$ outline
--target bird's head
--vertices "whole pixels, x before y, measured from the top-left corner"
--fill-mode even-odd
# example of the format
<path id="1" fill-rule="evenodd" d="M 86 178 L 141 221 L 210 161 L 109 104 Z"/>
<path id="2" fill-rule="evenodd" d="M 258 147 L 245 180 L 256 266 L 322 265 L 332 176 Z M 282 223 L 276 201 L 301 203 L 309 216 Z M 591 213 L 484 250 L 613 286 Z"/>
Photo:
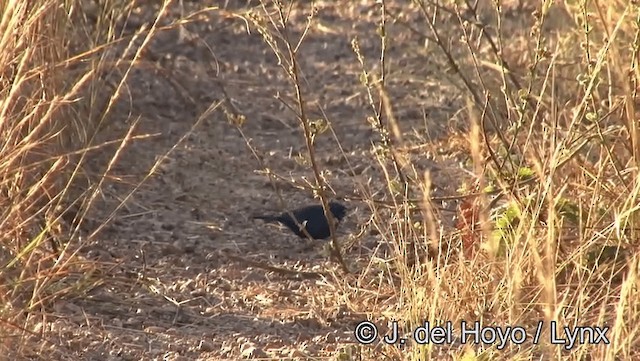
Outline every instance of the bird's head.
<path id="1" fill-rule="evenodd" d="M 332 200 L 329 204 L 329 208 L 332 214 L 338 221 L 342 220 L 346 214 L 347 208 L 343 205 L 337 202 L 333 201 Z"/>

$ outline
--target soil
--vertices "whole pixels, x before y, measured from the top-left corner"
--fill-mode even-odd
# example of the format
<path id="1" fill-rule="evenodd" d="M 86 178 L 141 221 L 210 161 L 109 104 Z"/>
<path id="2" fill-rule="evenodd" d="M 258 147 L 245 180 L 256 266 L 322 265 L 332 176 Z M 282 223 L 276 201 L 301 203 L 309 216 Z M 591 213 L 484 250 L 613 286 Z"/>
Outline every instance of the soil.
<path id="1" fill-rule="evenodd" d="M 204 11 L 183 26 L 171 26 L 155 35 L 128 79 L 126 90 L 112 114 L 105 138 L 120 136 L 135 123 L 134 134 L 151 136 L 130 143 L 114 165 L 104 189 L 89 216 L 99 223 L 112 216 L 107 227 L 82 248 L 82 256 L 106 263 L 103 283 L 86 295 L 57 302 L 51 328 L 59 334 L 53 353 L 62 359 L 111 360 L 165 359 L 170 360 L 335 356 L 353 343 L 354 325 L 367 318 L 366 309 L 353 306 L 336 292 L 347 281 L 334 278 L 306 279 L 259 268 L 251 261 L 294 270 L 343 274 L 339 266 L 328 258 L 322 242 L 303 242 L 284 229 L 252 220 L 251 216 L 316 203 L 306 183 L 314 181 L 300 121 L 284 103 L 296 104 L 293 84 L 257 30 L 231 14 L 252 10 L 264 14 L 260 6 L 249 1 L 226 1 L 226 10 Z M 360 199 L 387 194 L 384 173 L 375 159 L 373 147 L 380 139 L 367 120 L 372 114 L 352 41 L 356 38 L 368 70 L 378 71 L 381 46 L 377 28 L 380 7 L 371 1 L 319 1 L 313 24 L 297 52 L 307 107 L 310 119 L 326 116 L 332 128 L 316 137 L 316 158 L 335 194 L 349 207 L 349 215 L 337 232 L 342 241 L 355 243 L 344 257 L 356 269 L 382 239 L 369 221 L 370 206 Z M 422 35 L 402 24 L 423 24 L 416 9 L 405 3 L 388 2 L 389 9 L 405 21 L 388 23 L 387 93 L 405 144 L 415 144 L 403 153 L 419 176 L 430 170 L 436 195 L 453 195 L 466 174 L 457 163 L 465 159 L 462 143 L 468 114 L 463 110 L 466 98 L 455 76 L 447 72 L 447 59 Z M 206 109 L 224 98 L 224 91 L 247 120 L 239 129 L 227 119 L 220 108 L 201 118 Z M 293 6 L 289 21 L 291 38 L 298 39 L 304 29 L 311 4 L 301 0 Z M 137 6 L 124 31 L 132 33 L 143 24 L 151 24 L 160 7 L 146 3 Z M 184 15 L 221 3 L 215 1 L 184 2 Z M 160 23 L 168 26 L 182 16 L 177 1 Z M 159 159 L 159 164 L 140 187 L 135 188 Z M 271 181 L 265 167 L 281 177 Z M 122 208 L 111 213 L 132 192 Z"/>

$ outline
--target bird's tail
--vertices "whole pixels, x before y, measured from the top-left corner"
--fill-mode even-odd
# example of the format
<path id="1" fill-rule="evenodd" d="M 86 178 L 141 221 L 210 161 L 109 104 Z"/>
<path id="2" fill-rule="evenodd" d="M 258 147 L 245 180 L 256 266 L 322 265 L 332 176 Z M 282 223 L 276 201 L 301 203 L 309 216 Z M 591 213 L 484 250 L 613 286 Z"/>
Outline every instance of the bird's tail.
<path id="1" fill-rule="evenodd" d="M 256 219 L 264 220 L 266 222 L 276 222 L 278 221 L 277 216 L 271 216 L 257 215 L 259 216 L 254 216 L 251 218 Z"/>

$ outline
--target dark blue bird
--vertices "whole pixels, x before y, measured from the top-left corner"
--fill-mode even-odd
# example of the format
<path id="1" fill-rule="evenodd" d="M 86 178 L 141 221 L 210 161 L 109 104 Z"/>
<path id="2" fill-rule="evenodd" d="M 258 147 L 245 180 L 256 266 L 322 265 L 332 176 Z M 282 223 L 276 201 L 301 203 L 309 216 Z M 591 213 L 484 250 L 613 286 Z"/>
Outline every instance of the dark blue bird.
<path id="1" fill-rule="evenodd" d="M 289 212 L 285 212 L 279 215 L 265 216 L 254 216 L 253 219 L 261 219 L 267 222 L 278 222 L 284 225 L 288 228 L 295 234 L 301 238 L 307 238 L 304 229 L 312 239 L 326 239 L 330 237 L 330 230 L 327 218 L 326 217 L 322 205 L 314 205 L 296 209 Z M 335 221 L 339 222 L 346 214 L 346 206 L 332 200 L 329 204 L 329 209 L 333 216 Z"/>

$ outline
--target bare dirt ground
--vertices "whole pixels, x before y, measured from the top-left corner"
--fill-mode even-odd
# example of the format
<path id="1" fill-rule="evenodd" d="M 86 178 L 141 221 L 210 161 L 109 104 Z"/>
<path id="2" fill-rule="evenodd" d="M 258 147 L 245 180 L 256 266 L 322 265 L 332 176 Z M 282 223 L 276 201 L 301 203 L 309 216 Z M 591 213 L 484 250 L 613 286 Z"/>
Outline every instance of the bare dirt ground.
<path id="1" fill-rule="evenodd" d="M 217 110 L 191 130 L 202 111 L 222 97 L 221 84 L 248 120 L 241 129 L 272 171 L 298 183 L 314 178 L 309 166 L 298 158 L 307 152 L 298 119 L 274 96 L 293 99 L 293 88 L 274 55 L 255 28 L 248 33 L 245 22 L 221 11 L 208 11 L 182 28 L 174 26 L 157 34 L 129 79 L 127 91 L 112 118 L 110 131 L 118 135 L 139 117 L 135 133 L 154 136 L 130 144 L 113 171 L 122 178 L 103 191 L 103 208 L 95 210 L 91 216 L 102 221 L 156 161 L 187 133 L 186 137 L 117 214 L 96 242 L 84 248 L 85 255 L 112 265 L 104 284 L 85 296 L 58 303 L 54 328 L 59 331 L 59 358 L 96 360 L 276 358 L 337 355 L 344 346 L 353 343 L 352 328 L 368 315 L 336 296 L 335 286 L 340 280 L 302 280 L 273 273 L 223 256 L 227 253 L 280 267 L 304 270 L 339 270 L 318 246 L 310 248 L 286 231 L 251 220 L 253 214 L 281 210 L 278 195 L 238 130 Z M 312 115 L 319 116 L 318 105 L 323 108 L 336 135 L 326 131 L 316 141 L 321 169 L 331 171 L 328 179 L 340 198 L 345 198 L 351 213 L 338 231 L 342 240 L 358 240 L 346 260 L 353 265 L 368 255 L 379 240 L 368 223 L 369 208 L 357 198 L 386 186 L 378 165 L 373 162 L 372 143 L 378 139 L 365 119 L 371 114 L 365 90 L 359 80 L 361 70 L 350 43 L 357 38 L 368 67 L 376 69 L 381 47 L 376 28 L 380 9 L 372 2 L 329 2 L 318 2 L 316 20 L 298 52 Z M 420 172 L 430 169 L 437 195 L 453 195 L 464 176 L 457 163 L 464 160 L 456 144 L 465 125 L 464 95 L 446 69 L 446 59 L 420 35 L 399 23 L 389 23 L 389 68 L 387 88 L 393 108 L 407 143 L 431 145 L 406 152 Z M 308 192 L 278 180 L 277 185 L 289 208 L 316 202 Z M 132 30 L 153 19 L 159 7 L 146 4 L 138 7 L 126 28 Z M 300 1 L 291 11 L 292 34 L 301 34 L 311 6 Z M 185 2 L 185 14 L 219 2 Z M 230 0 L 228 11 L 243 11 L 256 4 Z M 162 22 L 169 24 L 182 15 L 176 5 Z M 416 11 L 398 15 L 408 23 L 419 19 Z M 390 11 L 411 6 L 391 3 Z M 345 158 L 337 146 L 337 140 L 344 150 Z"/>

